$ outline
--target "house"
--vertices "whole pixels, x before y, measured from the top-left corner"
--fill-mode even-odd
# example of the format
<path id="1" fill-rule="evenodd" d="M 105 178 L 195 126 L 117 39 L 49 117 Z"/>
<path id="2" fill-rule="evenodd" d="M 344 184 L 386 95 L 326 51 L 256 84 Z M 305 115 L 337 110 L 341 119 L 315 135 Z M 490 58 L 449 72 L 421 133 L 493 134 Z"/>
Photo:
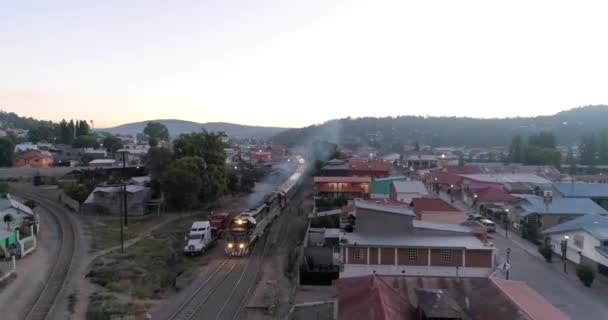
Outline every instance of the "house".
<path id="1" fill-rule="evenodd" d="M 13 167 L 24 167 L 45 168 L 53 165 L 53 156 L 49 152 L 45 151 L 32 150 L 28 150 L 15 154 L 13 162 Z"/>
<path id="2" fill-rule="evenodd" d="M 108 186 L 104 187 L 96 187 L 86 199 L 83 204 L 82 208 L 85 213 L 104 213 L 114 215 L 120 215 L 122 211 L 123 191 L 122 186 Z M 127 199 L 127 211 L 129 215 L 142 215 L 146 213 L 146 203 L 150 200 L 151 194 L 150 188 L 138 185 L 126 185 Z"/>
<path id="3" fill-rule="evenodd" d="M 436 168 L 438 165 L 439 157 L 435 155 L 428 155 L 419 154 L 415 155 L 411 155 L 405 158 L 405 167 L 411 168 L 415 170 L 426 169 Z"/>
<path id="4" fill-rule="evenodd" d="M 362 198 L 369 198 L 370 194 L 371 177 L 335 177 L 317 176 L 313 178 L 317 195 L 332 198 L 337 198 L 342 197 L 347 199 Z"/>
<path id="5" fill-rule="evenodd" d="M 151 179 L 150 176 L 141 176 L 137 177 L 132 177 L 128 182 L 128 184 L 134 185 L 145 186 L 149 183 L 150 183 Z"/>
<path id="6" fill-rule="evenodd" d="M 54 162 L 59 165 L 66 164 L 73 164 L 81 161 L 84 154 L 84 148 L 75 148 L 70 145 L 62 144 L 57 144 L 54 149 L 50 151 L 54 158 Z"/>
<path id="7" fill-rule="evenodd" d="M 147 145 L 146 147 L 140 146 L 134 146 L 130 148 L 126 148 L 118 149 L 115 153 L 114 158 L 118 163 L 122 164 L 124 160 L 127 165 L 139 165 L 143 163 L 143 158 L 147 155 L 149 148 Z"/>
<path id="8" fill-rule="evenodd" d="M 353 159 L 349 159 L 350 171 L 351 176 L 357 176 L 377 178 L 385 177 L 389 176 L 392 167 L 392 163 L 381 160 L 371 160 Z"/>
<path id="9" fill-rule="evenodd" d="M 389 198 L 390 192 L 390 188 L 393 181 L 403 181 L 409 179 L 405 176 L 389 176 L 391 177 L 380 178 L 376 178 L 372 180 L 371 185 L 371 199 L 384 199 Z"/>
<path id="10" fill-rule="evenodd" d="M 588 198 L 592 200 L 604 208 L 608 210 L 608 184 L 598 183 L 554 183 L 553 186 L 554 190 L 556 190 L 559 196 L 566 198 Z"/>
<path id="11" fill-rule="evenodd" d="M 504 320 L 565 320 L 569 318 L 537 292 L 523 282 L 505 280 L 494 278 L 457 278 L 435 277 L 387 276 L 370 275 L 358 277 L 340 279 L 336 281 L 335 311 L 338 320 L 373 320 L 377 319 L 398 320 L 443 319 L 459 319 L 464 320 L 481 319 Z"/>
<path id="12" fill-rule="evenodd" d="M 333 159 L 328 161 L 320 170 L 320 175 L 325 176 L 351 176 L 351 169 L 349 163 L 345 160 Z"/>
<path id="13" fill-rule="evenodd" d="M 25 143 L 16 144 L 13 152 L 18 153 L 33 150 L 39 150 L 38 145 L 30 142 L 27 142 Z"/>
<path id="14" fill-rule="evenodd" d="M 89 167 L 100 168 L 105 168 L 112 167 L 116 164 L 116 160 L 112 159 L 97 159 L 90 161 L 88 164 Z"/>
<path id="15" fill-rule="evenodd" d="M 415 220 L 415 215 L 410 208 L 375 204 L 368 201 L 355 200 L 355 223 L 353 232 L 344 232 L 340 241 L 341 254 L 343 266 L 339 277 L 351 277 L 374 274 L 383 275 L 451 276 L 474 277 L 487 277 L 492 270 L 494 263 L 494 246 L 485 240 L 485 234 L 476 234 L 472 228 L 459 225 L 435 223 Z"/>
<path id="16" fill-rule="evenodd" d="M 402 181 L 398 180 L 396 181 L 392 181 L 390 188 L 390 193 L 389 198 L 394 201 L 398 201 L 403 203 L 410 204 L 413 198 L 418 198 L 423 197 L 428 195 L 428 191 L 422 182 L 418 181 Z"/>
<path id="17" fill-rule="evenodd" d="M 550 203 L 545 203 L 544 198 L 539 196 L 521 195 L 519 200 L 510 204 L 508 207 L 511 221 L 516 221 L 521 224 L 526 223 L 532 223 L 538 226 L 542 230 L 544 230 L 571 220 L 578 217 L 589 214 L 607 216 L 608 212 L 591 200 L 587 198 L 553 198 Z"/>
<path id="18" fill-rule="evenodd" d="M 107 151 L 104 149 L 84 148 L 83 152 L 83 156 L 90 160 L 103 159 L 107 158 Z"/>
<path id="19" fill-rule="evenodd" d="M 27 221 L 33 222 L 35 219 L 33 212 L 31 208 L 14 199 L 13 200 L 9 194 L 2 194 L 0 198 L 0 254 L 5 257 L 9 257 L 11 248 L 14 248 L 18 246 L 19 237 L 18 233 Z M 10 225 L 3 222 L 6 215 L 12 215 L 13 220 Z"/>
<path id="20" fill-rule="evenodd" d="M 467 220 L 466 213 L 461 211 L 439 198 L 414 198 L 412 201 L 412 206 L 417 220 L 451 224 L 461 224 Z"/>
<path id="21" fill-rule="evenodd" d="M 487 207 L 489 205 L 506 205 L 517 200 L 517 198 L 508 193 L 502 186 L 494 185 L 490 186 L 470 186 L 463 194 L 463 201 L 467 204 L 474 208 L 474 212 L 479 212 L 483 207 Z"/>
<path id="22" fill-rule="evenodd" d="M 553 249 L 557 254 L 562 255 L 561 243 L 567 238 L 567 248 L 566 255 L 567 259 L 575 263 L 579 264 L 583 263 L 591 265 L 599 272 L 608 276 L 608 217 L 591 214 L 587 214 L 566 222 L 554 226 L 543 231 L 543 234 L 549 237 Z"/>
<path id="23" fill-rule="evenodd" d="M 272 159 L 272 152 L 268 151 L 264 151 L 260 150 L 261 151 L 257 151 L 251 152 L 251 161 L 254 162 L 270 162 Z"/>

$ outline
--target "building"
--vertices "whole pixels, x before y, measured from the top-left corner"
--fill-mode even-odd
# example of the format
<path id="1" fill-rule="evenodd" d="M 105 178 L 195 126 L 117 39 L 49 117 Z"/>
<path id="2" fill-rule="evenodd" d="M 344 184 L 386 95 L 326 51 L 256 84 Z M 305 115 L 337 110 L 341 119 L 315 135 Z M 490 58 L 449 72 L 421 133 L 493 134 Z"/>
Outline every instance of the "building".
<path id="1" fill-rule="evenodd" d="M 316 194 L 323 197 L 336 198 L 342 197 L 347 199 L 362 198 L 366 199 L 370 197 L 370 193 L 371 177 L 336 177 L 316 176 L 314 179 Z"/>
<path id="2" fill-rule="evenodd" d="M 392 200 L 408 204 L 411 204 L 412 199 L 416 198 L 420 198 L 428 195 L 428 191 L 422 182 L 413 180 L 414 181 L 403 181 L 397 180 L 391 182 L 389 198 Z"/>
<path id="3" fill-rule="evenodd" d="M 0 198 L 0 255 L 6 258 L 11 256 L 10 251 L 15 251 L 19 246 L 19 230 L 23 231 L 23 227 L 26 223 L 35 221 L 35 217 L 31 208 L 14 199 L 11 198 L 9 194 L 2 194 Z M 13 220 L 10 224 L 3 222 L 6 215 L 11 215 Z"/>
<path id="4" fill-rule="evenodd" d="M 262 150 L 258 151 L 251 152 L 251 161 L 254 162 L 270 162 L 272 159 L 272 152 L 268 151 L 260 151 Z"/>
<path id="5" fill-rule="evenodd" d="M 521 224 L 526 223 L 531 223 L 535 224 L 542 230 L 544 230 L 571 220 L 581 216 L 589 214 L 607 216 L 608 212 L 591 200 L 587 198 L 553 198 L 550 203 L 545 203 L 544 198 L 539 196 L 533 196 L 523 195 L 518 201 L 514 202 L 509 205 L 509 213 L 511 221 L 517 221 Z"/>
<path id="6" fill-rule="evenodd" d="M 25 142 L 27 143 L 16 144 L 14 150 L 15 153 L 18 153 L 33 150 L 39 150 L 38 145 L 30 142 Z"/>
<path id="7" fill-rule="evenodd" d="M 107 158 L 107 151 L 104 149 L 84 148 L 83 151 L 83 156 L 88 159 L 91 160 L 103 159 Z"/>
<path id="8" fill-rule="evenodd" d="M 439 157 L 435 155 L 425 155 L 420 154 L 416 155 L 411 155 L 405 158 L 405 166 L 414 170 L 429 169 L 438 167 Z"/>
<path id="9" fill-rule="evenodd" d="M 417 220 L 450 224 L 460 224 L 466 221 L 467 217 L 465 212 L 463 212 L 442 200 L 438 198 L 430 198 L 427 197 L 423 198 L 413 198 L 412 205 Z"/>
<path id="10" fill-rule="evenodd" d="M 591 265 L 599 272 L 608 276 L 608 217 L 590 214 L 588 214 L 549 228 L 542 232 L 549 237 L 553 249 L 557 254 L 562 255 L 561 243 L 567 238 L 567 248 L 566 255 L 567 259 L 578 264 L 583 263 Z"/>
<path id="11" fill-rule="evenodd" d="M 389 198 L 390 194 L 390 188 L 393 181 L 401 181 L 408 180 L 408 178 L 404 176 L 389 176 L 391 177 L 380 178 L 376 178 L 372 180 L 371 185 L 371 199 L 384 199 Z"/>
<path id="12" fill-rule="evenodd" d="M 556 183 L 552 185 L 555 191 L 556 190 L 558 195 L 565 198 L 588 198 L 592 200 L 604 208 L 608 210 L 608 184 L 598 183 Z"/>
<path id="13" fill-rule="evenodd" d="M 320 171 L 321 176 L 351 176 L 351 171 L 349 163 L 345 160 L 335 159 L 331 159 L 324 165 Z"/>
<path id="14" fill-rule="evenodd" d="M 517 200 L 517 198 L 508 193 L 502 186 L 495 185 L 493 186 L 469 187 L 463 194 L 463 201 L 474 209 L 474 212 L 479 212 L 482 207 L 486 207 L 489 205 L 493 205 L 504 206 Z"/>
<path id="15" fill-rule="evenodd" d="M 492 270 L 494 262 L 494 246 L 484 239 L 486 234 L 475 234 L 471 228 L 459 225 L 435 223 L 415 220 L 415 214 L 409 208 L 375 204 L 367 201 L 355 200 L 355 212 L 356 220 L 353 232 L 344 232 L 340 241 L 341 253 L 343 267 L 339 277 L 350 277 L 375 274 L 380 275 L 452 276 L 473 277 L 487 277 Z"/>
<path id="16" fill-rule="evenodd" d="M 97 159 L 90 161 L 88 164 L 89 167 L 101 168 L 105 168 L 112 167 L 116 164 L 116 160 L 112 159 Z"/>
<path id="17" fill-rule="evenodd" d="M 123 161 L 123 156 L 126 165 L 139 165 L 143 163 L 144 159 L 148 152 L 149 148 L 148 146 L 135 146 L 128 148 L 118 149 L 115 153 L 114 158 L 118 163 L 122 165 Z"/>
<path id="18" fill-rule="evenodd" d="M 399 320 L 442 319 L 455 319 L 464 320 L 481 319 L 504 320 L 568 320 L 567 316 L 538 293 L 523 282 L 505 280 L 494 278 L 463 278 L 392 276 L 371 276 L 367 276 L 339 279 L 336 283 L 337 295 L 335 300 L 336 308 L 335 312 L 337 320 L 373 320 L 378 319 Z"/>
<path id="19" fill-rule="evenodd" d="M 28 150 L 15 154 L 13 162 L 13 167 L 24 167 L 45 168 L 53 165 L 53 157 L 50 153 L 45 151 L 32 150 Z"/>
<path id="20" fill-rule="evenodd" d="M 52 156 L 53 154 L 55 164 L 59 165 L 68 164 L 72 164 L 80 162 L 84 154 L 84 148 L 75 148 L 70 145 L 63 144 L 59 144 L 54 147 L 51 151 Z"/>
<path id="21" fill-rule="evenodd" d="M 392 163 L 381 160 L 373 160 L 351 159 L 350 161 L 349 159 L 350 173 L 353 176 L 357 176 L 377 178 L 385 177 L 389 176 L 392 167 Z"/>
<path id="22" fill-rule="evenodd" d="M 123 191 L 122 186 L 110 186 L 106 187 L 96 187 L 87 198 L 84 202 L 82 208 L 85 213 L 100 213 L 105 214 L 120 215 L 122 211 Z M 150 188 L 138 185 L 126 185 L 127 197 L 127 210 L 129 215 L 143 215 L 147 212 L 146 208 L 146 204 L 150 199 L 151 195 Z"/>

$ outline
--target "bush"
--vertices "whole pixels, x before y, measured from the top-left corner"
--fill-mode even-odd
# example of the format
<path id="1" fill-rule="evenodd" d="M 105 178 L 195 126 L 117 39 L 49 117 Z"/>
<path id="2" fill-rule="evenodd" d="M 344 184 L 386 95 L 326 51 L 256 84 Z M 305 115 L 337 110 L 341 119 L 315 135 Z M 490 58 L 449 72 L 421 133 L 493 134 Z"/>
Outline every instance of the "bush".
<path id="1" fill-rule="evenodd" d="M 552 261 L 553 251 L 549 245 L 542 245 L 538 247 L 539 252 L 544 258 L 547 263 L 551 263 Z"/>
<path id="2" fill-rule="evenodd" d="M 534 224 L 530 223 L 526 223 L 523 228 L 522 231 L 522 237 L 528 240 L 537 245 L 539 245 L 541 242 L 539 238 L 540 238 L 540 234 L 538 226 Z"/>
<path id="3" fill-rule="evenodd" d="M 595 278 L 595 272 L 592 267 L 591 267 L 587 265 L 579 265 L 576 270 L 576 273 L 580 281 L 587 287 L 591 287 L 592 284 Z"/>

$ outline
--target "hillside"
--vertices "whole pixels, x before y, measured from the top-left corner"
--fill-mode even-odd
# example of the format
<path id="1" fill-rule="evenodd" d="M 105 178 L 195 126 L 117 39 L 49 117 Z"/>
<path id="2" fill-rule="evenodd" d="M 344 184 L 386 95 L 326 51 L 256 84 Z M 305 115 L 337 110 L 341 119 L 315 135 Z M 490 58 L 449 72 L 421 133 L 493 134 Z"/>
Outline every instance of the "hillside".
<path id="1" fill-rule="evenodd" d="M 429 144 L 435 146 L 498 146 L 507 145 L 513 135 L 518 134 L 528 135 L 543 130 L 549 130 L 555 133 L 560 144 L 568 144 L 577 143 L 583 135 L 608 129 L 608 106 L 599 105 L 583 107 L 561 112 L 551 116 L 524 117 L 495 119 L 483 119 L 459 117 L 428 117 L 410 116 L 375 118 L 370 117 L 353 119 L 349 118 L 328 121 L 324 124 L 311 126 L 303 128 L 287 130 L 276 135 L 272 140 L 281 143 L 305 144 L 318 139 L 327 140 L 353 146 L 364 144 L 376 145 L 385 150 L 389 149 L 398 150 L 400 144 L 418 141 L 422 144 Z"/>
<path id="2" fill-rule="evenodd" d="M 168 129 L 171 136 L 175 137 L 183 133 L 200 132 L 202 127 L 207 130 L 216 132 L 221 131 L 225 132 L 230 138 L 254 138 L 265 139 L 273 136 L 287 129 L 284 128 L 251 126 L 219 122 L 199 123 L 181 120 L 150 120 L 164 124 Z M 134 135 L 138 133 L 142 133 L 148 121 L 143 121 L 120 125 L 112 128 L 99 129 L 98 131 L 107 132 L 113 134 L 129 134 Z"/>

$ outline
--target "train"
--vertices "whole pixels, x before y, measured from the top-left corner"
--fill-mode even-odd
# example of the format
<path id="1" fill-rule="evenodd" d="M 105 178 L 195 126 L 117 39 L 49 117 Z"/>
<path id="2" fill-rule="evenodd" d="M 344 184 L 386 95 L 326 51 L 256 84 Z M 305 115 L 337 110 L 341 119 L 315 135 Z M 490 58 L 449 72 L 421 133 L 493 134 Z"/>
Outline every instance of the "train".
<path id="1" fill-rule="evenodd" d="M 297 192 L 304 176 L 305 168 L 303 158 L 297 157 L 298 165 L 295 171 L 282 183 L 274 190 L 268 194 L 260 201 L 232 219 L 225 233 L 225 252 L 227 256 L 244 256 L 250 253 L 254 242 L 262 236 L 269 228 L 273 222 L 290 202 L 293 197 Z"/>

